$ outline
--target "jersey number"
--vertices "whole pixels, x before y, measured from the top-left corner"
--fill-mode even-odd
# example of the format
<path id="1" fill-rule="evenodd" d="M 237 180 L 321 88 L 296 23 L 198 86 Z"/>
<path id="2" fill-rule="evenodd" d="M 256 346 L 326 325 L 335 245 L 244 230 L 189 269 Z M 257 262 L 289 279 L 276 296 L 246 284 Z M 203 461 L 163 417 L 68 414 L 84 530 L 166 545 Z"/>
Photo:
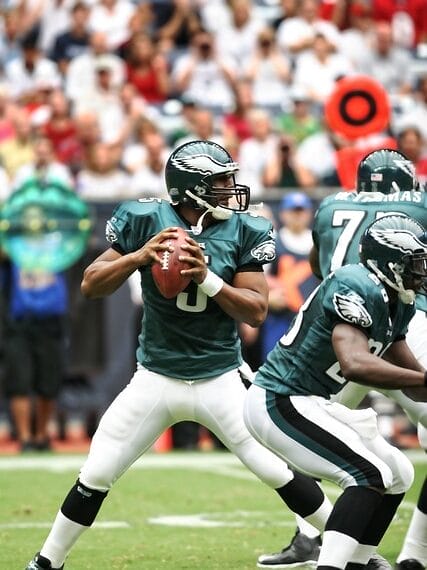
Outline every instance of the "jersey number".
<path id="1" fill-rule="evenodd" d="M 331 259 L 330 271 L 334 271 L 343 265 L 347 255 L 348 249 L 356 233 L 366 216 L 367 212 L 362 210 L 336 210 L 333 215 L 332 222 L 332 227 L 344 227 L 337 241 L 334 252 Z M 402 215 L 402 212 L 394 212 L 376 212 L 376 220 L 384 216 L 393 214 Z"/>
<path id="2" fill-rule="evenodd" d="M 176 300 L 176 304 L 179 309 L 183 311 L 190 312 L 201 312 L 205 310 L 207 306 L 207 295 L 202 291 L 200 289 L 196 283 L 191 282 L 188 286 L 183 292 L 179 293 Z"/>

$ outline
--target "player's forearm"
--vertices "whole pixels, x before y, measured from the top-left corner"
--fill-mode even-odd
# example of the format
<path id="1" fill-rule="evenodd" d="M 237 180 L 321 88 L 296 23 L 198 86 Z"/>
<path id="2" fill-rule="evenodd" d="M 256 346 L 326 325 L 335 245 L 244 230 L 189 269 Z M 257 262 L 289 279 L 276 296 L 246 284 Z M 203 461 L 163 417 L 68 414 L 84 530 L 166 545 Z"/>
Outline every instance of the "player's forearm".
<path id="1" fill-rule="evenodd" d="M 424 386 L 425 379 L 424 372 L 420 370 L 412 370 L 393 364 L 374 355 L 366 354 L 352 354 L 351 362 L 345 363 L 340 363 L 342 373 L 346 379 L 360 384 L 375 387 L 389 389 L 401 389 L 407 387 L 420 387 Z"/>
<path id="2" fill-rule="evenodd" d="M 97 298 L 109 295 L 116 291 L 139 266 L 137 258 L 134 254 L 129 254 L 112 261 L 95 260 L 84 272 L 83 279 L 81 285 L 81 291 L 84 296 L 90 298 Z"/>
<path id="3" fill-rule="evenodd" d="M 224 284 L 221 290 L 214 298 L 220 307 L 230 316 L 238 322 L 243 322 L 253 327 L 259 327 L 264 321 L 267 315 L 268 304 L 265 296 L 257 292 L 247 289 L 243 289 Z"/>

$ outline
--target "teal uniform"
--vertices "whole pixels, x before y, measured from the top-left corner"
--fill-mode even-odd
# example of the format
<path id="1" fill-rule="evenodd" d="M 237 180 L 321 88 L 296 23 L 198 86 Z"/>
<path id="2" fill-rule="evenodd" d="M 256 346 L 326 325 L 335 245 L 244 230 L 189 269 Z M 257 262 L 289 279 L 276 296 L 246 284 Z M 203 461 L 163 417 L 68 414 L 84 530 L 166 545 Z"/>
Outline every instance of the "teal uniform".
<path id="1" fill-rule="evenodd" d="M 276 345 L 255 377 L 255 384 L 269 391 L 284 395 L 315 395 L 327 398 L 341 390 L 346 381 L 342 375 L 332 345 L 331 338 L 334 326 L 340 323 L 348 323 L 361 329 L 367 335 L 372 352 L 381 356 L 392 342 L 406 334 L 408 324 L 415 312 L 414 306 L 397 303 L 395 314 L 391 315 L 388 297 L 384 287 L 377 277 L 361 264 L 345 266 L 330 274 L 306 301 L 288 332 Z"/>
<path id="2" fill-rule="evenodd" d="M 175 298 L 167 300 L 160 294 L 152 278 L 150 267 L 140 267 L 144 312 L 137 356 L 138 362 L 148 369 L 164 375 L 185 380 L 197 380 L 213 377 L 239 367 L 242 362 L 240 341 L 235 320 L 221 309 L 214 299 L 207 297 L 194 282 Z M 212 224 L 199 235 L 191 234 L 191 228 L 169 202 L 157 199 L 144 199 L 122 203 L 117 207 L 107 224 L 106 233 L 112 247 L 123 255 L 138 250 L 152 237 L 167 227 L 180 226 L 188 230 L 190 235 L 199 243 L 205 254 L 208 267 L 215 273 L 223 278 L 226 283 L 231 284 L 236 273 L 247 268 L 257 271 L 264 264 L 274 260 L 275 250 L 271 223 L 266 219 L 251 213 L 233 214 L 230 219 Z"/>
<path id="3" fill-rule="evenodd" d="M 316 212 L 313 229 L 313 241 L 319 252 L 319 262 L 321 273 L 323 278 L 342 265 L 359 262 L 358 248 L 360 239 L 367 226 L 384 214 L 400 213 L 411 217 L 420 222 L 423 227 L 427 229 L 427 193 L 415 191 L 404 191 L 390 194 L 373 193 L 339 192 L 324 199 Z M 417 309 L 427 312 L 427 298 L 423 295 L 417 295 Z"/>

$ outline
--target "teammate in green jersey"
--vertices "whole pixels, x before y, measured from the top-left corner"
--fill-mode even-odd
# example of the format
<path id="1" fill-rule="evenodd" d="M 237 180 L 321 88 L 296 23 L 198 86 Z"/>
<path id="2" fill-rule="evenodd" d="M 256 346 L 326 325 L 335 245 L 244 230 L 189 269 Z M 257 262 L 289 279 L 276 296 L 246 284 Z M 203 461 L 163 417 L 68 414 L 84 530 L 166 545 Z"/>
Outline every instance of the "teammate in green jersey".
<path id="1" fill-rule="evenodd" d="M 358 248 L 360 239 L 369 224 L 380 217 L 394 212 L 409 215 L 427 228 L 427 193 L 420 191 L 413 164 L 397 151 L 386 149 L 372 151 L 361 161 L 358 169 L 356 190 L 352 192 L 339 192 L 325 198 L 320 204 L 315 216 L 313 231 L 313 248 L 310 256 L 313 272 L 322 280 L 332 271 L 348 263 L 357 263 L 359 259 Z M 427 478 L 423 486 L 403 547 L 397 559 L 396 570 L 422 570 L 427 564 Z M 260 557 L 260 567 L 288 568 L 294 556 L 294 550 L 300 557 L 301 544 L 305 550 L 317 549 L 319 538 L 318 531 L 297 517 L 298 530 L 289 547 L 285 547 L 281 552 Z M 406 340 L 411 350 L 423 366 L 427 369 L 427 298 L 419 295 L 416 301 L 417 312 L 410 323 Z M 413 401 L 398 390 L 380 390 L 396 401 L 405 411 L 410 419 L 418 428 L 419 440 L 422 448 L 427 449 L 427 404 Z M 351 408 L 356 408 L 371 388 L 350 382 L 335 396 L 335 400 Z M 384 569 L 391 566 L 383 564 Z"/>
<path id="2" fill-rule="evenodd" d="M 421 191 L 416 180 L 412 163 L 396 151 L 384 149 L 371 153 L 361 161 L 358 171 L 356 192 L 335 194 L 322 202 L 317 213 L 313 231 L 314 247 L 312 253 L 313 270 L 323 278 L 332 270 L 346 263 L 355 263 L 358 258 L 357 248 L 361 233 L 374 220 L 386 213 L 397 212 L 411 216 L 427 228 L 427 193 Z M 427 565 L 427 477 L 423 485 L 402 549 L 397 558 L 396 570 L 423 570 Z M 425 368 L 427 368 L 427 299 L 425 295 L 418 295 L 416 301 L 416 313 L 409 325 L 406 340 L 412 352 Z M 380 390 L 386 395 L 398 403 L 406 413 L 414 425 L 418 427 L 418 435 L 420 446 L 427 451 L 427 404 L 415 402 L 397 390 Z M 357 407 L 370 389 L 350 383 L 337 396 L 337 401 L 352 408 Z"/>
<path id="3" fill-rule="evenodd" d="M 299 470 L 318 478 L 334 481 L 345 490 L 336 502 L 326 526 L 317 567 L 321 570 L 364 568 L 387 529 L 406 491 L 413 482 L 413 467 L 404 454 L 389 444 L 378 432 L 375 412 L 371 409 L 353 410 L 330 400 L 348 380 L 375 387 L 404 389 L 412 398 L 427 400 L 426 370 L 413 356 L 404 339 L 407 327 L 415 311 L 413 302 L 415 294 L 427 284 L 427 246 L 424 242 L 425 230 L 418 222 L 406 216 L 392 215 L 381 218 L 368 227 L 361 239 L 360 252 L 361 264 L 344 266 L 329 275 L 305 302 L 288 333 L 278 342 L 255 377 L 254 383 L 248 390 L 244 411 L 246 424 L 250 432 L 263 444 Z"/>
<path id="4" fill-rule="evenodd" d="M 67 555 L 78 538 L 93 522 L 111 486 L 156 440 L 170 426 L 182 420 L 191 420 L 205 425 L 265 483 L 274 489 L 291 509 L 322 529 L 332 509 L 330 502 L 312 479 L 291 471 L 284 462 L 257 442 L 249 433 L 243 421 L 243 405 L 246 392 L 239 371 L 243 364 L 237 330 L 237 320 L 258 327 L 266 317 L 268 290 L 262 266 L 274 259 L 275 251 L 271 222 L 248 212 L 249 188 L 235 183 L 234 175 L 239 168 L 225 149 L 209 141 L 195 141 L 184 144 L 172 153 L 166 165 L 166 182 L 171 202 L 154 199 L 137 200 L 119 205 L 107 223 L 106 234 L 111 246 L 85 270 L 82 285 L 83 294 L 89 297 L 99 297 L 113 293 L 135 271 L 140 271 L 144 305 L 144 311 L 137 353 L 137 370 L 127 387 L 118 395 L 104 415 L 94 436 L 88 457 L 82 468 L 77 482 L 66 497 L 42 549 L 27 566 L 27 570 L 62 568 Z M 182 247 L 182 256 L 192 267 L 184 272 L 192 277 L 190 285 L 173 299 L 161 297 L 150 272 L 150 265 L 159 261 L 159 253 L 169 248 L 162 240 L 175 235 L 177 226 L 185 228 L 189 235 L 186 245 Z"/>

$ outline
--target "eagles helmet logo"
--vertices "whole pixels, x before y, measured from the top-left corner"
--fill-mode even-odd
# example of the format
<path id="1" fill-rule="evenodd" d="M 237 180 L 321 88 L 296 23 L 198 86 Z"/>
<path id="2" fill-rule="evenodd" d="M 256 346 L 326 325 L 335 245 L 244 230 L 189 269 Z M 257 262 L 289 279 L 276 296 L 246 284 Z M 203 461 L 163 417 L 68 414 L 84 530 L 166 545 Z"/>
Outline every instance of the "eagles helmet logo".
<path id="1" fill-rule="evenodd" d="M 387 228 L 389 229 L 371 229 L 371 235 L 378 243 L 400 251 L 403 253 L 413 253 L 417 250 L 425 250 L 425 245 L 420 241 L 419 241 L 413 233 L 409 231 L 401 229 Z"/>
<path id="2" fill-rule="evenodd" d="M 234 162 L 230 162 L 225 165 L 206 154 L 201 154 L 197 155 L 175 157 L 170 161 L 176 169 L 189 172 L 199 173 L 205 176 L 215 173 L 216 174 L 220 174 L 222 170 L 230 173 L 238 170 L 238 165 Z"/>
<path id="3" fill-rule="evenodd" d="M 251 250 L 251 255 L 258 261 L 265 261 L 270 262 L 274 260 L 276 256 L 276 252 L 275 243 L 272 239 L 267 241 L 263 242 Z"/>
<path id="4" fill-rule="evenodd" d="M 105 234 L 107 242 L 114 243 L 118 241 L 118 237 L 112 224 L 110 220 L 108 220 L 106 224 Z"/>
<path id="5" fill-rule="evenodd" d="M 360 296 L 355 293 L 352 293 L 345 295 L 339 293 L 335 293 L 333 299 L 335 309 L 340 318 L 348 322 L 367 328 L 372 325 L 372 319 L 366 308 L 363 305 L 364 301 Z"/>

